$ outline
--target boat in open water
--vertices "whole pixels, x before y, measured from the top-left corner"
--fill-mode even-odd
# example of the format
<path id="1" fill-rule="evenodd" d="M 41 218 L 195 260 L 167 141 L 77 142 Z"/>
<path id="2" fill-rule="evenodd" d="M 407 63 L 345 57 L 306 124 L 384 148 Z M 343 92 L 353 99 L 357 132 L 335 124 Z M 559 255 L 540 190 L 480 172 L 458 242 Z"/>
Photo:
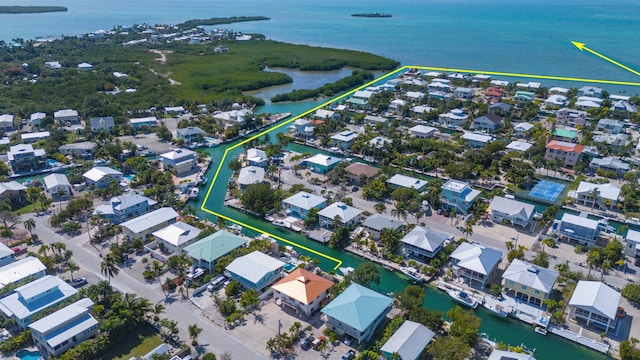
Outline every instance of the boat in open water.
<path id="1" fill-rule="evenodd" d="M 457 302 L 472 309 L 477 309 L 479 302 L 469 296 L 466 292 L 452 289 L 448 291 L 447 290 L 448 295 L 454 299 Z"/>
<path id="2" fill-rule="evenodd" d="M 401 266 L 400 271 L 411 279 L 418 283 L 423 281 L 423 277 L 422 276 L 418 270 L 412 267 L 402 267 Z"/>

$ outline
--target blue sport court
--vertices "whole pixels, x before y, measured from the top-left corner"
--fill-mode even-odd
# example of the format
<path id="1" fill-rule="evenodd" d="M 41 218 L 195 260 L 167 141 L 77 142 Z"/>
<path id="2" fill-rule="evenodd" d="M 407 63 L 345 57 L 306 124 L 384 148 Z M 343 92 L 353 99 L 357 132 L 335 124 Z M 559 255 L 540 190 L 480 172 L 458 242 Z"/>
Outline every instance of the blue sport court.
<path id="1" fill-rule="evenodd" d="M 555 201 L 565 188 L 564 184 L 557 183 L 550 181 L 544 180 L 540 180 L 529 193 L 529 196 L 542 199 L 551 202 Z"/>

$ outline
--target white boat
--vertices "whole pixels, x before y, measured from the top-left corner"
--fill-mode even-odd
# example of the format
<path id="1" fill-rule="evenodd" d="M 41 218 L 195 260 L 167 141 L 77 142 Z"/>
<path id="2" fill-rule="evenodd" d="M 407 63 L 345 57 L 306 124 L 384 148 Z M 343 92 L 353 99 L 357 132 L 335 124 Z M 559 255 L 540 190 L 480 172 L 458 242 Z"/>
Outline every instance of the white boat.
<path id="1" fill-rule="evenodd" d="M 541 326 L 536 326 L 534 330 L 537 333 L 546 336 L 547 334 L 547 329 Z"/>
<path id="2" fill-rule="evenodd" d="M 352 267 L 341 267 L 340 266 L 339 271 L 343 273 L 342 274 L 346 276 L 353 272 L 355 269 Z"/>
<path id="3" fill-rule="evenodd" d="M 507 317 L 509 313 L 499 304 L 492 305 L 491 303 L 485 302 L 483 305 L 485 308 L 494 314 L 500 317 L 505 318 Z"/>
<path id="4" fill-rule="evenodd" d="M 198 197 L 199 193 L 199 188 L 195 187 L 193 188 L 191 188 L 189 192 L 189 198 L 192 199 L 196 199 Z"/>
<path id="5" fill-rule="evenodd" d="M 470 308 L 475 309 L 478 307 L 478 302 L 469 296 L 466 292 L 463 291 L 453 290 L 446 291 L 449 295 L 451 297 L 457 302 Z"/>
<path id="6" fill-rule="evenodd" d="M 401 267 L 400 270 L 402 273 L 406 275 L 411 279 L 417 282 L 421 282 L 423 281 L 423 277 L 422 276 L 418 270 L 412 267 Z"/>

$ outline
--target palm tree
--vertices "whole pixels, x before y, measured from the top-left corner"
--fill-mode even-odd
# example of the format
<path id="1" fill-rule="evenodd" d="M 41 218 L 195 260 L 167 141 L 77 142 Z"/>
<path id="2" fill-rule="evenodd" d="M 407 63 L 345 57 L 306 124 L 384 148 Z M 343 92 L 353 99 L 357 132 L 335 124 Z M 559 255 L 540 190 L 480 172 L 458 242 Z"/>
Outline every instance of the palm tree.
<path id="1" fill-rule="evenodd" d="M 465 237 L 468 239 L 472 236 L 473 232 L 473 226 L 469 223 L 468 222 L 462 230 L 463 234 L 465 234 Z"/>
<path id="2" fill-rule="evenodd" d="M 165 306 L 159 303 L 156 303 L 151 310 L 152 314 L 153 314 L 153 318 L 155 322 L 159 321 L 159 316 L 163 313 L 165 312 Z"/>
<path id="3" fill-rule="evenodd" d="M 542 250 L 544 253 L 545 247 L 545 246 L 552 247 L 556 244 L 556 243 L 555 239 L 549 237 L 542 240 L 541 241 L 541 242 L 543 246 Z"/>
<path id="4" fill-rule="evenodd" d="M 607 259 L 605 260 L 604 260 L 601 266 L 601 280 L 602 282 L 606 271 L 611 268 L 611 261 Z"/>
<path id="5" fill-rule="evenodd" d="M 420 219 L 426 214 L 421 210 L 417 210 L 414 215 L 416 219 L 416 225 L 420 225 Z"/>
<path id="6" fill-rule="evenodd" d="M 594 208 L 597 200 L 599 199 L 600 195 L 600 189 L 596 187 L 594 187 L 589 193 L 589 197 L 592 201 L 592 209 Z"/>
<path id="7" fill-rule="evenodd" d="M 625 265 L 625 260 L 623 259 L 617 260 L 615 264 L 617 265 L 616 274 L 618 274 L 618 272 L 620 268 L 620 267 Z M 625 272 L 626 274 L 626 269 Z"/>
<path id="8" fill-rule="evenodd" d="M 559 263 L 555 265 L 555 269 L 562 275 L 566 275 L 568 273 L 569 269 L 568 259 L 567 261 L 563 263 Z"/>
<path id="9" fill-rule="evenodd" d="M 71 261 L 70 260 L 67 264 L 67 271 L 71 272 L 70 273 L 71 278 L 72 282 L 74 280 L 73 276 L 73 272 L 80 270 L 79 266 L 75 263 Z"/>
<path id="10" fill-rule="evenodd" d="M 398 218 L 398 219 L 402 219 L 406 222 L 408 216 L 408 212 L 404 203 L 400 203 L 398 201 L 395 205 L 394 209 L 391 210 L 391 215 Z"/>
<path id="11" fill-rule="evenodd" d="M 29 218 L 23 222 L 23 224 L 26 230 L 28 230 L 30 234 L 30 238 L 33 238 L 33 234 L 32 232 L 35 228 L 36 227 L 36 223 L 34 219 L 33 218 Z"/>
<path id="12" fill-rule="evenodd" d="M 509 241 L 505 242 L 505 245 L 507 249 L 507 251 L 511 251 L 515 249 L 515 245 L 514 245 L 513 241 Z"/>
<path id="13" fill-rule="evenodd" d="M 120 270 L 117 266 L 116 262 L 111 254 L 107 254 L 104 258 L 100 265 L 101 267 L 101 272 L 103 275 L 108 277 L 108 282 L 110 283 L 110 278 L 118 275 Z"/>
<path id="14" fill-rule="evenodd" d="M 195 324 L 192 324 L 188 326 L 188 330 L 189 336 L 192 341 L 192 345 L 197 347 L 197 338 L 202 331 L 203 329 L 199 327 Z"/>

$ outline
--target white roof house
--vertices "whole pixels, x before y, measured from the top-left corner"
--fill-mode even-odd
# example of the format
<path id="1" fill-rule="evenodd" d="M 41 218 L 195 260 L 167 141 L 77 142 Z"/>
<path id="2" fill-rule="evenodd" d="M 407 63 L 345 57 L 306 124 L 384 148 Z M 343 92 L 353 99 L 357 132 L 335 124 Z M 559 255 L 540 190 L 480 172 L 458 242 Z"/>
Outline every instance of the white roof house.
<path id="1" fill-rule="evenodd" d="M 536 360 L 531 354 L 525 353 L 518 353 L 514 352 L 494 349 L 487 360 Z"/>
<path id="2" fill-rule="evenodd" d="M 617 202 L 621 192 L 620 188 L 610 183 L 602 184 L 597 184 L 584 181 L 581 181 L 576 191 L 577 195 L 583 194 L 588 195 L 597 188 L 598 196 L 600 198 L 609 200 L 613 202 Z"/>
<path id="3" fill-rule="evenodd" d="M 497 267 L 503 257 L 500 251 L 484 247 L 480 245 L 464 242 L 449 256 L 453 259 L 455 265 L 458 269 L 458 275 L 466 278 L 470 281 L 478 281 L 484 286 L 487 279 Z"/>
<path id="4" fill-rule="evenodd" d="M 246 158 L 249 163 L 249 165 L 258 166 L 263 166 L 267 165 L 268 158 L 265 151 L 262 150 L 257 148 L 252 148 L 247 150 Z"/>
<path id="5" fill-rule="evenodd" d="M 528 131 L 532 129 L 534 126 L 533 124 L 526 122 L 519 122 L 521 123 L 516 123 L 513 127 L 516 132 L 523 133 Z"/>
<path id="6" fill-rule="evenodd" d="M 265 173 L 265 169 L 261 167 L 253 166 L 248 166 L 240 169 L 237 181 L 240 186 L 243 187 L 253 184 L 260 183 L 264 180 Z"/>
<path id="7" fill-rule="evenodd" d="M 0 289 L 4 288 L 7 284 L 12 284 L 31 276 L 39 278 L 45 275 L 46 267 L 38 258 L 30 256 L 6 265 L 0 268 Z"/>
<path id="8" fill-rule="evenodd" d="M 481 147 L 495 140 L 493 136 L 485 134 L 478 133 L 472 132 L 465 132 L 461 137 L 462 139 L 467 141 L 472 147 Z"/>
<path id="9" fill-rule="evenodd" d="M 535 213 L 535 207 L 534 205 L 511 199 L 499 196 L 495 196 L 490 203 L 489 208 L 493 222 L 500 223 L 505 220 L 511 223 L 526 227 L 532 219 Z"/>
<path id="10" fill-rule="evenodd" d="M 592 322 L 606 328 L 613 327 L 611 323 L 615 320 L 621 294 L 612 288 L 598 281 L 579 281 L 569 302 L 570 310 L 570 316 L 574 316 L 585 319 L 588 323 Z"/>
<path id="11" fill-rule="evenodd" d="M 304 191 L 301 191 L 283 200 L 283 204 L 287 204 L 288 206 L 293 207 L 300 209 L 307 210 L 307 211 L 311 209 L 321 205 L 327 201 L 324 197 L 309 193 Z"/>
<path id="12" fill-rule="evenodd" d="M 1 266 L 4 266 L 14 261 L 15 261 L 15 255 L 13 250 L 3 243 L 0 243 L 0 266 Z M 0 267 L 0 272 L 2 268 Z"/>
<path id="13" fill-rule="evenodd" d="M 64 193 L 65 197 L 66 196 L 71 194 L 71 185 L 66 175 L 58 173 L 55 173 L 48 175 L 43 178 L 45 188 L 50 195 L 53 196 L 59 193 Z"/>
<path id="14" fill-rule="evenodd" d="M 401 239 L 405 253 L 431 258 L 437 254 L 442 249 L 444 242 L 448 240 L 451 236 L 442 232 L 426 227 L 420 226 L 416 226 Z"/>
<path id="15" fill-rule="evenodd" d="M 414 136 L 416 137 L 423 138 L 428 138 L 433 136 L 437 131 L 437 129 L 433 127 L 429 126 L 421 125 L 416 125 L 409 129 L 409 133 Z"/>
<path id="16" fill-rule="evenodd" d="M 170 222 L 178 218 L 178 213 L 173 209 L 169 207 L 164 207 L 137 217 L 127 221 L 121 224 L 124 233 L 128 232 L 133 235 L 142 233 L 159 225 Z"/>
<path id="17" fill-rule="evenodd" d="M 21 140 L 24 142 L 34 142 L 40 139 L 46 139 L 50 137 L 50 132 L 48 131 L 43 131 L 39 132 L 27 133 L 22 133 L 21 136 Z"/>
<path id="18" fill-rule="evenodd" d="M 78 112 L 77 110 L 69 109 L 62 109 L 54 112 L 54 117 L 55 119 L 62 118 L 74 117 L 78 117 Z"/>
<path id="19" fill-rule="evenodd" d="M 327 168 L 340 162 L 341 158 L 336 157 L 323 154 L 317 154 L 304 160 L 308 163 L 316 164 Z"/>
<path id="20" fill-rule="evenodd" d="M 523 153 L 533 146 L 533 144 L 523 141 L 516 140 L 509 143 L 506 147 L 506 149 Z"/>
<path id="21" fill-rule="evenodd" d="M 339 216 L 342 224 L 347 225 L 354 222 L 359 222 L 360 217 L 363 211 L 354 207 L 349 206 L 341 202 L 336 202 L 318 212 L 319 220 L 321 226 L 331 225 L 335 217 Z"/>
<path id="22" fill-rule="evenodd" d="M 552 290 L 558 276 L 558 272 L 541 267 L 519 259 L 514 259 L 501 277 L 505 280 L 512 281 L 521 285 L 524 285 L 528 288 L 532 288 L 548 295 Z"/>
<path id="23" fill-rule="evenodd" d="M 96 183 L 100 182 L 104 178 L 110 176 L 117 177 L 121 177 L 122 173 L 121 172 L 106 166 L 96 166 L 84 173 L 83 176 L 86 179 L 92 182 Z"/>
<path id="24" fill-rule="evenodd" d="M 434 332 L 423 325 L 412 321 L 406 320 L 401 326 L 387 341 L 380 349 L 382 353 L 389 356 L 397 353 L 402 360 L 417 360 L 426 347 L 435 336 Z"/>
<path id="25" fill-rule="evenodd" d="M 400 228 L 405 224 L 402 221 L 395 219 L 379 214 L 373 214 L 365 219 L 362 224 L 365 229 L 376 232 L 380 232 L 384 229 L 390 229 L 394 230 Z"/>
<path id="26" fill-rule="evenodd" d="M 418 191 L 422 191 L 427 185 L 427 181 L 399 174 L 396 174 L 387 180 L 387 184 L 388 183 L 395 187 L 412 188 Z"/>
<path id="27" fill-rule="evenodd" d="M 160 157 L 161 159 L 165 159 L 177 164 L 179 162 L 193 158 L 196 154 L 196 152 L 188 149 L 181 148 L 179 149 L 173 150 L 166 153 L 161 154 Z"/>
<path id="28" fill-rule="evenodd" d="M 197 240 L 201 230 L 193 226 L 183 222 L 178 222 L 171 224 L 166 227 L 152 233 L 156 240 L 162 242 L 167 250 L 172 253 L 179 253 L 186 246 Z"/>
<path id="29" fill-rule="evenodd" d="M 259 251 L 255 251 L 246 255 L 239 257 L 234 260 L 226 267 L 225 274 L 227 274 L 234 280 L 239 282 L 244 286 L 256 290 L 260 290 L 269 285 L 279 278 L 283 271 L 284 262 L 278 260 Z"/>

